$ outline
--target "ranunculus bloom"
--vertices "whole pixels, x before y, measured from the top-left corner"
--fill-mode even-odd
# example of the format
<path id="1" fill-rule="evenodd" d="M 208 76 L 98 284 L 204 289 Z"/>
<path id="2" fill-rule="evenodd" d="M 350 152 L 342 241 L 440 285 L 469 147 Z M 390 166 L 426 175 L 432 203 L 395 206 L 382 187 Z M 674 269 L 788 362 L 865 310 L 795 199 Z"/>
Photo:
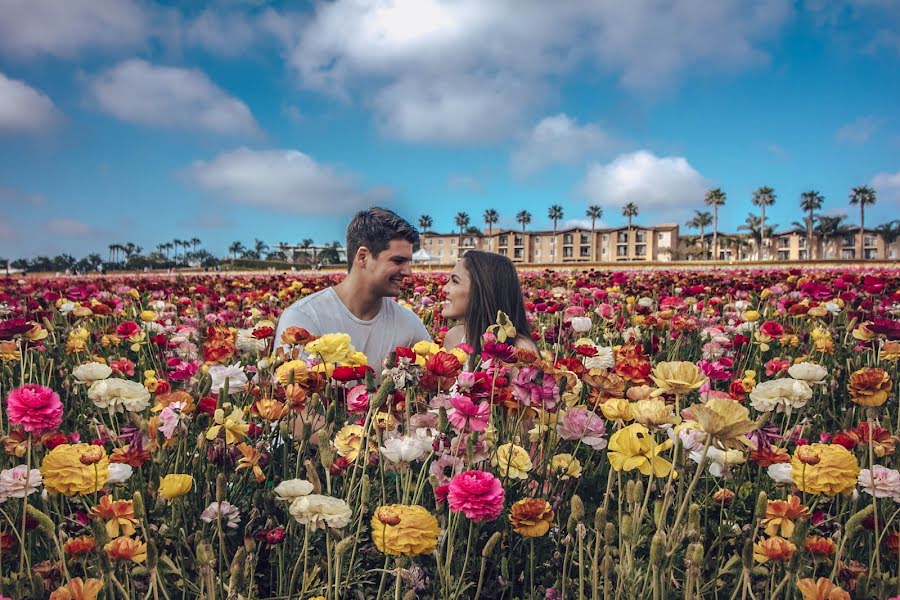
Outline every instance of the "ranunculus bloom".
<path id="1" fill-rule="evenodd" d="M 92 578 L 88 578 L 83 581 L 81 577 L 77 577 L 70 580 L 64 585 L 56 589 L 50 596 L 49 600 L 96 600 L 104 585 L 103 580 Z"/>
<path id="2" fill-rule="evenodd" d="M 355 461 L 360 450 L 362 440 L 363 430 L 362 426 L 358 425 L 349 424 L 343 426 L 335 435 L 332 443 L 335 450 L 340 456 L 347 458 L 351 462 Z"/>
<path id="3" fill-rule="evenodd" d="M 834 554 L 836 550 L 836 545 L 834 541 L 828 538 L 824 538 L 820 536 L 808 536 L 804 543 L 804 548 L 812 554 L 820 556 L 830 556 Z"/>
<path id="4" fill-rule="evenodd" d="M 836 444 L 826 444 L 817 443 L 807 446 L 800 446 L 792 459 L 791 464 L 792 469 L 791 476 L 794 483 L 801 491 L 814 494 L 825 494 L 830 496 L 851 491 L 855 487 L 860 470 L 855 456 L 844 447 Z M 810 464 L 801 460 L 798 456 L 800 450 L 809 453 L 815 453 L 820 460 L 815 464 Z"/>
<path id="5" fill-rule="evenodd" d="M 896 469 L 892 469 L 879 465 L 875 465 L 870 469 L 862 469 L 859 474 L 857 480 L 859 486 L 863 492 L 877 498 L 891 498 L 900 499 L 900 473 Z"/>
<path id="6" fill-rule="evenodd" d="M 384 444 L 380 449 L 385 458 L 392 463 L 409 463 L 419 459 L 425 454 L 426 450 L 430 450 L 431 444 L 427 441 L 431 438 L 420 438 L 416 436 L 398 436 L 385 439 Z"/>
<path id="7" fill-rule="evenodd" d="M 224 524 L 231 529 L 237 529 L 241 520 L 239 508 L 226 501 L 220 502 L 212 502 L 200 515 L 200 519 L 207 523 L 216 522 L 220 515 Z"/>
<path id="8" fill-rule="evenodd" d="M 509 516 L 510 523 L 515 532 L 525 537 L 541 537 L 548 532 L 554 518 L 554 512 L 549 502 L 541 498 L 530 498 L 517 501 L 512 505 Z"/>
<path id="9" fill-rule="evenodd" d="M 229 394 L 240 392 L 246 389 L 249 383 L 247 376 L 239 362 L 231 365 L 214 365 L 209 368 L 208 372 L 212 379 L 211 391 L 218 394 L 224 387 L 227 381 Z"/>
<path id="10" fill-rule="evenodd" d="M 11 390 L 6 400 L 6 405 L 8 420 L 11 425 L 19 425 L 28 433 L 35 435 L 51 432 L 58 428 L 62 420 L 63 406 L 58 394 L 48 387 L 34 384 L 28 384 Z"/>
<path id="11" fill-rule="evenodd" d="M 45 455 L 40 469 L 45 487 L 49 490 L 61 493 L 67 496 L 92 493 L 101 489 L 107 481 L 109 473 L 109 461 L 102 447 L 81 443 L 69 445 L 60 445 L 55 448 Z M 85 465 L 81 459 L 86 452 L 91 451 L 98 447 L 102 454 L 100 460 L 90 465 Z"/>
<path id="12" fill-rule="evenodd" d="M 750 403 L 752 407 L 761 412 L 783 412 L 789 415 L 794 409 L 803 408 L 812 397 L 812 390 L 807 382 L 790 378 L 770 380 L 757 384 L 750 393 Z"/>
<path id="13" fill-rule="evenodd" d="M 150 392 L 142 383 L 118 378 L 109 378 L 93 382 L 88 391 L 88 398 L 99 408 L 105 408 L 111 412 L 141 412 L 149 406 Z"/>
<path id="14" fill-rule="evenodd" d="M 18 498 L 23 498 L 36 492 L 42 483 L 42 476 L 40 470 L 36 469 L 32 469 L 29 471 L 26 465 L 19 465 L 13 468 L 3 470 L 0 474 L 0 503 L 4 502 L 9 498 L 13 497 Z"/>
<path id="15" fill-rule="evenodd" d="M 486 400 L 476 405 L 469 397 L 460 395 L 454 395 L 449 398 L 449 402 L 453 407 L 447 412 L 447 416 L 450 423 L 458 432 L 483 431 L 486 429 L 490 415 L 490 405 Z"/>
<path id="16" fill-rule="evenodd" d="M 300 479 L 292 479 L 283 481 L 276 486 L 273 491 L 280 500 L 291 502 L 297 498 L 303 496 L 308 495 L 313 492 L 314 487 L 312 483 L 306 480 Z"/>
<path id="17" fill-rule="evenodd" d="M 629 471 L 636 468 L 644 475 L 649 476 L 652 472 L 657 478 L 666 476 L 671 472 L 672 463 L 658 455 L 669 449 L 673 443 L 670 439 L 656 445 L 648 429 L 643 425 L 635 423 L 616 432 L 610 437 L 607 455 L 613 469 L 617 471 Z"/>
<path id="18" fill-rule="evenodd" d="M 560 438 L 571 441 L 580 441 L 595 450 L 602 450 L 607 444 L 605 437 L 605 425 L 603 419 L 593 412 L 583 407 L 576 407 L 565 412 L 558 418 L 556 428 Z"/>
<path id="19" fill-rule="evenodd" d="M 331 333 L 322 336 L 316 340 L 306 344 L 305 347 L 306 352 L 320 357 L 323 362 L 329 364 L 341 363 L 345 361 L 356 352 L 351 342 L 350 336 L 345 333 Z"/>
<path id="20" fill-rule="evenodd" d="M 803 600 L 850 600 L 850 594 L 839 586 L 833 583 L 827 577 L 819 577 L 816 581 L 811 578 L 801 579 L 797 581 L 797 588 L 801 593 Z"/>
<path id="21" fill-rule="evenodd" d="M 139 540 L 125 536 L 121 536 L 112 540 L 104 546 L 104 549 L 111 560 L 131 561 L 139 564 L 145 562 L 147 555 L 147 545 Z"/>
<path id="22" fill-rule="evenodd" d="M 749 419 L 749 409 L 729 398 L 713 397 L 704 404 L 693 405 L 691 409 L 696 419 L 705 432 L 712 436 L 726 448 L 741 448 L 751 445 L 746 434 L 756 429 L 757 424 Z"/>
<path id="23" fill-rule="evenodd" d="M 858 404 L 871 407 L 883 405 L 889 397 L 892 387 L 892 382 L 889 376 L 882 368 L 862 368 L 851 374 L 848 390 L 853 401 Z"/>
<path id="24" fill-rule="evenodd" d="M 103 495 L 98 504 L 93 507 L 89 513 L 91 517 L 106 519 L 106 533 L 111 539 L 121 535 L 128 536 L 133 535 L 136 531 L 135 527 L 138 522 L 135 516 L 133 500 L 114 500 L 108 495 Z"/>
<path id="25" fill-rule="evenodd" d="M 372 540 L 378 550 L 385 554 L 396 556 L 400 555 L 413 556 L 434 552 L 440 530 L 436 518 L 426 509 L 417 505 L 407 505 L 393 504 L 379 507 L 375 512 L 371 520 Z"/>
<path id="26" fill-rule="evenodd" d="M 562 480 L 580 477 L 582 470 L 580 461 L 571 454 L 567 453 L 561 453 L 553 456 L 550 463 L 550 471 L 556 475 Z"/>
<path id="27" fill-rule="evenodd" d="M 503 509 L 505 494 L 501 482 L 490 473 L 476 470 L 461 473 L 452 479 L 449 485 L 448 499 L 451 511 L 462 512 L 471 520 L 477 522 L 489 521 L 497 518 Z"/>
<path id="28" fill-rule="evenodd" d="M 108 365 L 97 362 L 90 362 L 77 366 L 72 373 L 73 377 L 80 383 L 91 383 L 97 380 L 105 379 L 112 375 L 113 369 Z"/>
<path id="29" fill-rule="evenodd" d="M 674 425 L 681 422 L 681 417 L 674 414 L 674 406 L 666 404 L 663 400 L 656 398 L 652 399 L 639 400 L 631 405 L 631 413 L 635 421 L 639 423 L 647 426 L 656 428 L 668 425 Z"/>
<path id="30" fill-rule="evenodd" d="M 810 384 L 822 384 L 828 374 L 828 370 L 824 367 L 815 363 L 809 362 L 803 362 L 791 366 L 788 370 L 789 376 L 795 379 L 805 381 Z"/>
<path id="31" fill-rule="evenodd" d="M 507 443 L 498 447 L 492 459 L 492 465 L 498 468 L 500 476 L 504 478 L 527 479 L 527 473 L 531 470 L 533 466 L 527 451 L 523 448 L 512 443 Z"/>
<path id="32" fill-rule="evenodd" d="M 659 389 L 653 394 L 668 393 L 682 395 L 694 389 L 701 387 L 708 379 L 694 363 L 686 361 L 659 362 L 653 369 L 651 377 Z"/>
<path id="33" fill-rule="evenodd" d="M 802 504 L 798 496 L 790 495 L 787 500 L 769 500 L 767 503 L 766 513 L 765 517 L 762 521 L 762 525 L 764 525 L 766 534 L 771 536 L 780 535 L 786 538 L 790 538 L 793 534 L 795 524 L 793 520 L 812 516 L 808 508 Z"/>
<path id="34" fill-rule="evenodd" d="M 348 504 L 342 499 L 316 494 L 309 494 L 295 499 L 288 510 L 298 523 L 320 529 L 328 527 L 338 529 L 346 526 L 352 518 L 352 512 Z"/>
<path id="35" fill-rule="evenodd" d="M 190 492 L 193 484 L 193 476 L 186 474 L 168 474 L 160 480 L 158 492 L 160 496 L 170 501 L 174 499 L 185 495 Z"/>
<path id="36" fill-rule="evenodd" d="M 363 414 L 368 411 L 370 398 L 365 384 L 359 384 L 347 391 L 346 400 L 347 411 L 356 414 Z"/>
<path id="37" fill-rule="evenodd" d="M 784 561 L 790 559 L 793 554 L 796 550 L 796 546 L 792 542 L 780 537 L 776 536 L 761 540 L 760 542 L 754 543 L 753 550 L 753 555 L 756 562 L 764 563 L 770 560 L 777 561 Z"/>

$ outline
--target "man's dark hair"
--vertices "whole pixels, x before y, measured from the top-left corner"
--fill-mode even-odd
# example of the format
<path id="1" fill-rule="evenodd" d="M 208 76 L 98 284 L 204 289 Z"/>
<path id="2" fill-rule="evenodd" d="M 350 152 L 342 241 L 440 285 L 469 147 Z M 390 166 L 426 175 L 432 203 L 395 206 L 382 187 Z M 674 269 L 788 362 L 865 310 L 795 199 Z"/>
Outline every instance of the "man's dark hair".
<path id="1" fill-rule="evenodd" d="M 418 243 L 420 239 L 418 231 L 408 222 L 390 210 L 379 207 L 373 207 L 356 213 L 348 226 L 346 238 L 347 250 L 348 273 L 352 268 L 356 253 L 361 246 L 366 246 L 375 258 L 387 248 L 392 240 L 403 239 L 412 244 Z"/>

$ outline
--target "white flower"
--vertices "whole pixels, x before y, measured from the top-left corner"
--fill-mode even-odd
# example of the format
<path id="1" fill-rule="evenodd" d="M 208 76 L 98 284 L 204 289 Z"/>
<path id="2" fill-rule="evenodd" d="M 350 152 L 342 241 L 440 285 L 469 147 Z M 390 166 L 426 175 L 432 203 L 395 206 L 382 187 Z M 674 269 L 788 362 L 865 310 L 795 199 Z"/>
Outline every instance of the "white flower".
<path id="1" fill-rule="evenodd" d="M 312 483 L 306 480 L 300 479 L 291 479 L 280 482 L 274 489 L 274 492 L 280 500 L 291 502 L 299 497 L 308 495 L 313 492 L 314 487 Z"/>
<path id="2" fill-rule="evenodd" d="M 615 361 L 613 351 L 611 347 L 597 346 L 597 354 L 594 356 L 585 358 L 584 363 L 586 369 L 611 369 L 615 365 Z"/>
<path id="3" fill-rule="evenodd" d="M 651 307 L 653 304 L 653 299 L 652 299 L 648 297 L 642 297 L 638 300 L 637 304 L 642 307 L 647 308 Z"/>
<path id="4" fill-rule="evenodd" d="M 220 502 L 213 502 L 200 514 L 200 519 L 206 523 L 210 523 L 218 520 L 219 515 L 228 528 L 235 529 L 237 528 L 241 520 L 239 508 L 226 501 Z"/>
<path id="5" fill-rule="evenodd" d="M 95 381 L 88 390 L 88 397 L 98 408 L 105 408 L 112 412 L 123 412 L 127 410 L 131 412 L 140 412 L 148 407 L 151 393 L 141 383 L 118 378 L 109 378 L 102 380 Z"/>
<path id="6" fill-rule="evenodd" d="M 328 527 L 338 529 L 348 525 L 352 516 L 352 512 L 349 506 L 344 500 L 318 494 L 312 494 L 296 498 L 288 510 L 298 523 L 320 529 Z"/>
<path id="7" fill-rule="evenodd" d="M 747 459 L 742 452 L 734 449 L 724 450 L 711 446 L 707 452 L 708 470 L 709 474 L 715 477 L 721 477 L 727 473 L 731 465 L 743 464 Z M 690 451 L 690 459 L 699 464 L 700 459 L 702 455 L 702 449 Z"/>
<path id="8" fill-rule="evenodd" d="M 227 366 L 223 365 L 215 365 L 209 368 L 208 372 L 212 379 L 212 391 L 217 394 L 223 387 L 227 380 L 229 394 L 245 390 L 249 382 L 247 377 L 239 363 Z"/>
<path id="9" fill-rule="evenodd" d="M 573 331 L 580 333 L 586 332 L 590 330 L 592 326 L 591 319 L 588 317 L 580 316 L 572 317 L 570 323 Z"/>
<path id="10" fill-rule="evenodd" d="M 771 479 L 777 483 L 788 484 L 793 484 L 792 475 L 792 467 L 790 463 L 778 463 L 770 465 L 767 469 L 767 472 Z"/>
<path id="11" fill-rule="evenodd" d="M 641 339 L 642 335 L 641 330 L 639 326 L 635 325 L 636 326 L 629 327 L 625 329 L 621 332 L 623 340 L 626 342 L 630 342 Z"/>
<path id="12" fill-rule="evenodd" d="M 133 469 L 130 465 L 122 463 L 110 463 L 107 483 L 112 484 L 121 483 L 127 481 L 131 476 L 133 472 Z"/>
<path id="13" fill-rule="evenodd" d="M 243 352 L 250 352 L 261 353 L 265 351 L 268 344 L 266 340 L 253 337 L 253 328 L 247 328 L 245 329 L 239 329 L 236 336 L 235 346 Z"/>
<path id="14" fill-rule="evenodd" d="M 108 365 L 97 362 L 90 362 L 78 366 L 73 370 L 72 374 L 79 383 L 91 383 L 98 380 L 102 380 L 108 378 L 112 374 L 112 370 Z"/>
<path id="15" fill-rule="evenodd" d="M 823 384 L 828 372 L 826 368 L 815 363 L 809 362 L 804 362 L 792 365 L 788 370 L 788 373 L 792 378 L 805 381 L 810 384 Z"/>
<path id="16" fill-rule="evenodd" d="M 426 448 L 423 442 L 423 438 L 419 438 L 410 436 L 399 436 L 386 439 L 380 450 L 387 460 L 392 463 L 410 463 L 419 459 L 425 454 Z"/>
<path id="17" fill-rule="evenodd" d="M 69 301 L 65 301 L 67 302 L 62 303 L 59 308 L 59 312 L 64 315 L 67 315 L 73 311 L 76 307 L 74 303 Z"/>
<path id="18" fill-rule="evenodd" d="M 839 304 L 832 301 L 828 301 L 825 305 L 826 310 L 833 315 L 839 315 L 842 309 Z"/>
<path id="19" fill-rule="evenodd" d="M 802 408 L 812 397 L 812 390 L 807 382 L 791 378 L 785 378 L 762 382 L 756 385 L 750 393 L 751 406 L 761 412 L 783 412 L 790 414 L 792 410 Z"/>
<path id="20" fill-rule="evenodd" d="M 900 502 L 900 472 L 880 465 L 874 465 L 872 469 L 862 469 L 858 476 L 858 484 L 863 492 L 877 498 L 893 498 Z"/>
<path id="21" fill-rule="evenodd" d="M 182 410 L 187 406 L 187 402 L 173 402 L 163 408 L 159 415 L 161 425 L 159 429 L 164 435 L 168 439 L 172 438 L 177 427 L 183 416 Z"/>
<path id="22" fill-rule="evenodd" d="M 20 465 L 13 468 L 0 471 L 0 502 L 4 502 L 9 498 L 23 498 L 28 495 L 35 493 L 41 485 L 43 481 L 41 472 L 37 469 L 28 470 L 26 465 Z"/>

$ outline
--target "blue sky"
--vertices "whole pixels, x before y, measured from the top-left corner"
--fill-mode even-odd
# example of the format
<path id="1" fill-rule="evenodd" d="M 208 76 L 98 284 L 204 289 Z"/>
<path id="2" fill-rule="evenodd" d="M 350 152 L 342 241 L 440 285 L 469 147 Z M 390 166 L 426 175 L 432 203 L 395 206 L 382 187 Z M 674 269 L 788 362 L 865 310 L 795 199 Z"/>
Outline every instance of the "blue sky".
<path id="1" fill-rule="evenodd" d="M 306 4 L 232 0 L 153 3 L 130 0 L 0 0 L 0 257 L 107 252 L 108 244 L 134 242 L 149 250 L 164 241 L 197 237 L 212 253 L 222 255 L 231 242 L 339 241 L 354 210 L 377 203 L 393 208 L 414 223 L 422 213 L 432 216 L 435 231 L 451 231 L 456 212 L 467 212 L 478 226 L 485 207 L 498 210 L 502 226 L 516 226 L 513 215 L 524 208 L 533 214 L 532 228 L 549 227 L 548 205 L 563 205 L 566 225 L 582 222 L 589 203 L 604 207 L 603 226 L 622 224 L 621 205 L 636 202 L 639 223 L 685 222 L 703 203 L 704 190 L 718 186 L 728 194 L 719 229 L 733 232 L 751 210 L 752 191 L 763 184 L 775 188 L 778 199 L 766 217 L 783 228 L 799 218 L 799 195 L 812 188 L 826 196 L 824 211 L 859 219 L 847 199 L 851 186 L 875 186 L 879 202 L 865 216 L 872 225 L 900 216 L 900 4 L 894 0 L 719 0 L 595 1 L 463 0 L 343 0 Z"/>

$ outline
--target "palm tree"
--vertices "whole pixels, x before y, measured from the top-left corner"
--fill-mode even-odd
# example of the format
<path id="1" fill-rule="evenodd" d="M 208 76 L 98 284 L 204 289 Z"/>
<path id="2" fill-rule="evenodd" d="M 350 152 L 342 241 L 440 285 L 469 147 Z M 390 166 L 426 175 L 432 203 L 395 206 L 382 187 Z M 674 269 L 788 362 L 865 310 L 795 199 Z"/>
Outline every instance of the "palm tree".
<path id="1" fill-rule="evenodd" d="M 718 207 L 724 205 L 726 198 L 726 194 L 719 188 L 715 188 L 710 190 L 706 193 L 704 201 L 707 206 L 712 206 L 713 211 L 712 215 L 713 237 L 712 243 L 713 253 L 712 260 L 719 260 L 718 235 Z"/>
<path id="2" fill-rule="evenodd" d="M 562 219 L 564 215 L 563 208 L 558 205 L 551 205 L 548 210 L 548 217 L 553 223 L 553 231 L 555 236 L 557 228 L 558 221 Z"/>
<path id="3" fill-rule="evenodd" d="M 254 244 L 253 251 L 257 258 L 258 259 L 262 259 L 262 253 L 269 249 L 269 247 L 266 243 L 259 239 L 255 239 Z"/>
<path id="4" fill-rule="evenodd" d="M 427 233 L 433 225 L 433 219 L 428 215 L 424 214 L 419 217 L 418 223 L 419 227 L 422 231 Z"/>
<path id="5" fill-rule="evenodd" d="M 115 252 L 117 244 L 110 244 L 108 245 L 109 255 L 109 262 L 112 263 L 113 261 L 114 252 Z"/>
<path id="6" fill-rule="evenodd" d="M 591 219 L 591 232 L 592 254 L 592 262 L 596 262 L 596 248 L 597 246 L 595 238 L 595 228 L 596 220 L 602 218 L 603 212 L 603 208 L 598 205 L 590 205 L 585 213 L 587 217 Z"/>
<path id="7" fill-rule="evenodd" d="M 462 238 L 465 229 L 469 226 L 470 222 L 470 218 L 468 214 L 464 212 L 458 212 L 455 217 L 455 223 L 459 230 L 458 250 L 459 254 L 458 256 L 462 257 L 462 247 L 463 243 Z"/>
<path id="8" fill-rule="evenodd" d="M 638 215 L 638 207 L 632 201 L 622 207 L 622 215 L 628 219 L 628 242 L 629 246 L 628 251 L 630 254 L 630 248 L 632 237 L 632 218 Z"/>
<path id="9" fill-rule="evenodd" d="M 764 233 L 767 231 L 765 224 L 765 207 L 773 205 L 777 199 L 773 188 L 766 186 L 758 188 L 753 194 L 752 201 L 754 206 L 759 206 L 761 211 L 760 222 L 760 231 Z M 758 260 L 762 259 L 762 248 L 766 240 L 770 237 L 771 233 L 762 238 L 758 247 Z"/>
<path id="10" fill-rule="evenodd" d="M 883 239 L 885 246 L 884 256 L 882 258 L 888 258 L 889 253 L 888 250 L 891 245 L 900 237 L 900 218 L 880 225 L 875 228 L 875 230 Z"/>
<path id="11" fill-rule="evenodd" d="M 243 252 L 244 248 L 243 244 L 239 241 L 235 241 L 230 244 L 228 251 L 232 256 L 235 261 L 237 257 L 237 254 Z"/>
<path id="12" fill-rule="evenodd" d="M 817 191 L 811 190 L 801 193 L 801 209 L 809 214 L 804 220 L 807 234 L 807 250 L 808 258 L 812 258 L 812 246 L 813 230 L 815 223 L 815 211 L 820 210 L 825 198 Z"/>
<path id="13" fill-rule="evenodd" d="M 521 224 L 523 234 L 525 233 L 525 229 L 527 225 L 531 223 L 532 219 L 531 213 L 526 210 L 523 210 L 516 214 L 516 221 Z"/>
<path id="14" fill-rule="evenodd" d="M 699 239 L 702 259 L 706 259 L 705 242 L 705 228 L 714 222 L 711 213 L 695 210 L 695 217 L 686 223 L 686 226 L 698 229 L 700 233 Z"/>
<path id="15" fill-rule="evenodd" d="M 859 246 L 859 252 L 858 259 L 864 259 L 864 214 L 866 205 L 874 205 L 876 201 L 876 193 L 874 189 L 868 186 L 859 186 L 852 189 L 850 195 L 850 205 L 859 205 L 860 209 Z"/>
<path id="16" fill-rule="evenodd" d="M 829 243 L 835 239 L 844 236 L 850 229 L 844 222 L 846 215 L 820 215 L 817 219 L 817 223 L 814 230 L 822 245 L 822 252 L 818 253 L 820 257 L 823 253 L 826 259 L 831 258 L 831 253 L 827 251 Z"/>
<path id="17" fill-rule="evenodd" d="M 192 247 L 192 251 L 196 253 L 197 247 L 201 244 L 201 240 L 197 237 L 193 237 L 190 241 L 190 243 Z"/>
<path id="18" fill-rule="evenodd" d="M 497 223 L 499 220 L 499 215 L 495 209 L 485 209 L 483 216 L 484 223 L 488 225 L 488 235 L 490 236 L 492 233 L 492 225 Z"/>
<path id="19" fill-rule="evenodd" d="M 748 232 L 755 243 L 757 252 L 757 257 L 761 256 L 760 248 L 764 239 L 768 239 L 772 235 L 774 228 L 778 225 L 765 225 L 762 218 L 750 213 L 747 217 L 744 224 L 738 226 L 737 230 L 744 230 Z"/>

